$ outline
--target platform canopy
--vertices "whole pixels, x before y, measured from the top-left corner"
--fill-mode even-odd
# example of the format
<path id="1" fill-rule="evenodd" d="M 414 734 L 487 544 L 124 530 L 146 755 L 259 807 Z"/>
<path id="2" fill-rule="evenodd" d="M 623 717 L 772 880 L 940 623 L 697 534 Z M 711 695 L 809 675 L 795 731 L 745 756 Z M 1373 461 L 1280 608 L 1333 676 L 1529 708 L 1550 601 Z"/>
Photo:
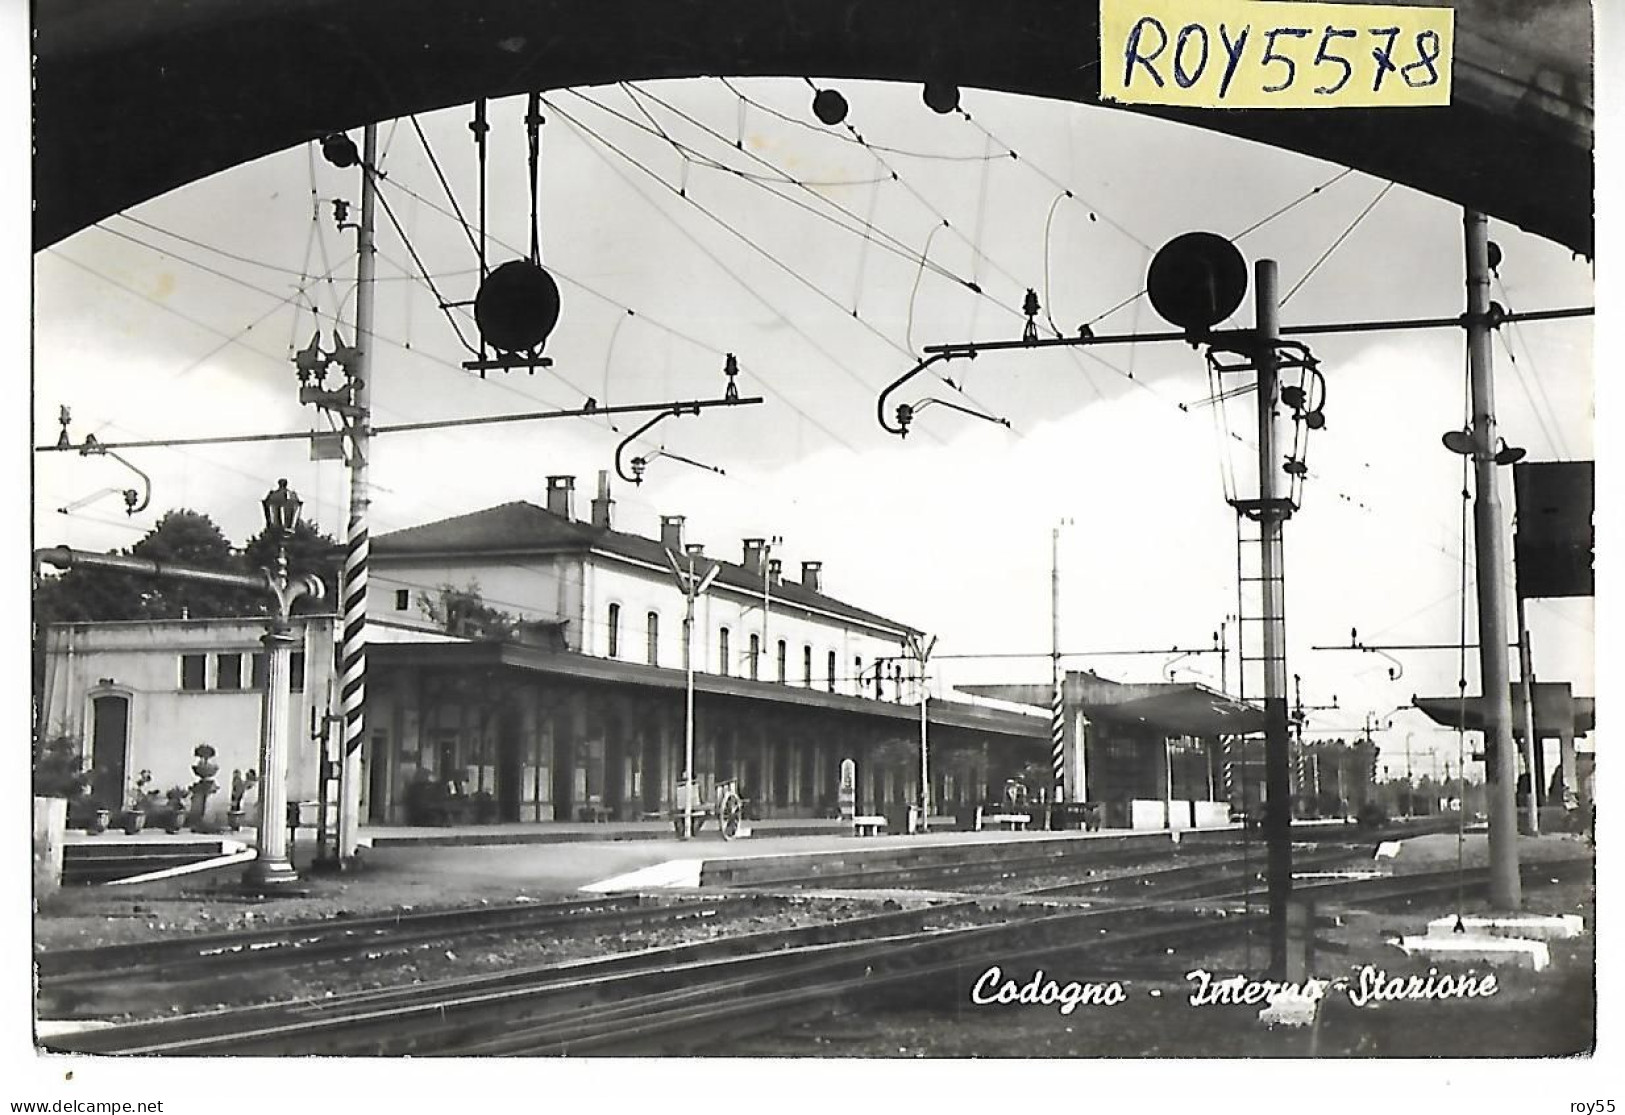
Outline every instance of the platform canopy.
<path id="1" fill-rule="evenodd" d="M 1091 673 L 1068 672 L 1064 685 L 1064 701 L 1068 710 L 1076 709 L 1092 720 L 1146 726 L 1165 736 L 1214 737 L 1255 734 L 1264 731 L 1264 714 L 1262 708 L 1236 700 L 1195 683 L 1118 683 Z M 956 686 L 960 692 L 1043 708 L 1050 707 L 1052 690 L 1047 684 L 978 684 Z"/>
<path id="2" fill-rule="evenodd" d="M 1577 737 L 1586 735 L 1595 727 L 1595 698 L 1573 697 L 1569 683 L 1535 682 L 1534 687 L 1535 731 L 1538 738 L 1555 738 L 1567 734 Z M 1415 697 L 1412 704 L 1440 726 L 1454 729 L 1459 726 L 1468 731 L 1484 731 L 1485 717 L 1482 697 Z M 1514 738 L 1522 740 L 1524 732 L 1523 704 L 1520 686 L 1516 682 L 1511 686 L 1512 700 L 1512 729 Z"/>
<path id="3" fill-rule="evenodd" d="M 120 210 L 220 171 L 336 131 L 492 97 L 619 81 L 720 75 L 945 82 L 1098 105 L 1098 4 L 1088 0 L 551 0 L 43 0 L 34 6 L 35 246 L 40 249 Z M 1152 114 L 1332 161 L 1477 209 L 1590 256 L 1593 248 L 1593 133 L 1592 14 L 1586 0 L 1457 0 L 1452 104 L 1436 108 L 1280 111 L 1144 109 Z M 1199 166 L 1172 170 L 1199 184 Z"/>

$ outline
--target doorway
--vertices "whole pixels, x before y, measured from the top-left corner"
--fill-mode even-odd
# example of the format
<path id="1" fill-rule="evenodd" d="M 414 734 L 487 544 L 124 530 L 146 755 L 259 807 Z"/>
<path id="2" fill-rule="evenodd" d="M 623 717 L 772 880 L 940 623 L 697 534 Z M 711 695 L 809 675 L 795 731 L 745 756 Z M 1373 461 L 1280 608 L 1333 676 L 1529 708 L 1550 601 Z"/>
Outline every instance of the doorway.
<path id="1" fill-rule="evenodd" d="M 516 822 L 520 820 L 520 807 L 522 792 L 521 716 L 516 710 L 506 709 L 499 716 L 496 739 L 497 759 L 495 774 L 497 806 L 497 820 L 503 822 Z"/>
<path id="2" fill-rule="evenodd" d="M 124 803 L 129 721 L 129 698 L 121 695 L 106 695 L 92 699 L 92 742 L 91 757 L 95 801 L 116 813 Z"/>

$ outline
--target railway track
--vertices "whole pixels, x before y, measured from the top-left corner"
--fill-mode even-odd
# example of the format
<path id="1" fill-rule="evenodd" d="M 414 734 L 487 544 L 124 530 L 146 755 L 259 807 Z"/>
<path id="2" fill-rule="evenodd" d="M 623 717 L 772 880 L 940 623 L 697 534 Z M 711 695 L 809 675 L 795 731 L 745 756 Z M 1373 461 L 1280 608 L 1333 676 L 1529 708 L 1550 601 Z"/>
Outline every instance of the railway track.
<path id="1" fill-rule="evenodd" d="M 36 956 L 40 1012 L 59 1019 L 97 1018 L 141 1011 L 160 995 L 181 1006 L 231 1000 L 256 973 L 288 971 L 350 961 L 373 964 L 411 958 L 414 949 L 435 942 L 462 943 L 506 936 L 575 937 L 585 932 L 628 933 L 703 920 L 727 921 L 764 906 L 777 907 L 786 897 L 747 890 L 661 900 L 633 895 L 551 903 L 527 903 L 293 924 L 246 932 L 179 936 L 138 943 L 48 952 Z M 864 871 L 856 876 L 875 887 L 922 881 L 1017 883 L 1015 897 L 1107 896 L 1118 891 L 1143 900 L 1151 889 L 1163 899 L 1224 886 L 1232 870 L 1245 866 L 1247 857 L 1200 854 L 1198 863 L 1148 869 L 1128 876 L 1036 887 L 1021 884 L 1026 869 L 1036 867 L 1053 872 L 1100 870 L 1146 858 L 1118 853 L 1081 860 L 1054 855 L 887 872 Z M 974 910 L 980 900 L 969 899 L 949 909 Z M 1173 880 L 1199 876 L 1196 887 Z M 824 886 L 849 876 L 818 878 Z M 1329 862 L 1331 855 L 1320 853 L 1315 862 Z"/>
<path id="2" fill-rule="evenodd" d="M 1203 862 L 1238 862 L 1250 858 L 1262 864 L 1266 855 L 1258 835 L 1234 830 L 1219 832 L 1185 833 L 1186 839 L 1176 844 L 1147 844 L 1111 847 L 1085 841 L 1054 846 L 1027 855 L 1010 855 L 1007 846 L 999 854 L 947 862 L 892 866 L 858 866 L 840 870 L 796 874 L 732 884 L 740 889 L 787 891 L 802 889 L 875 889 L 909 887 L 953 889 L 949 884 L 972 884 L 1017 879 L 1027 875 L 1130 866 L 1152 860 L 1193 857 L 1203 860 L 1190 866 L 1192 871 L 1200 870 Z M 1358 829 L 1352 825 L 1312 825 L 1293 828 L 1294 843 L 1305 849 L 1328 843 L 1363 849 L 1368 856 L 1375 842 L 1454 830 L 1455 821 L 1444 819 L 1394 823 L 1379 830 Z M 1335 862 L 1337 855 L 1319 859 L 1311 854 L 1300 859 L 1304 864 Z M 1225 856 L 1225 849 L 1245 845 L 1249 850 Z"/>
<path id="3" fill-rule="evenodd" d="M 659 899 L 635 895 L 546 903 L 520 903 L 296 923 L 252 931 L 183 935 L 133 943 L 43 952 L 35 955 L 40 1011 L 59 1018 L 93 1017 L 114 1013 L 151 996 L 154 985 L 172 989 L 180 985 L 205 985 L 215 980 L 240 981 L 256 973 L 357 960 L 373 961 L 401 954 L 427 942 L 476 940 L 517 935 L 574 937 L 592 929 L 625 933 L 688 922 L 736 917 L 774 902 L 766 896 L 746 894 L 710 894 Z"/>
<path id="4" fill-rule="evenodd" d="M 1066 908 L 986 925 L 944 925 L 975 900 L 785 931 L 650 950 L 458 981 L 122 1026 L 52 1039 L 51 1048 L 80 1052 L 181 1056 L 230 1054 L 471 1055 L 546 1055 L 692 1052 L 726 1039 L 817 1016 L 882 991 L 932 986 L 996 957 L 1006 964 L 1072 952 L 1111 956 L 1132 971 L 1134 950 L 1232 933 L 1262 922 L 1264 915 L 1180 910 L 1165 900 L 1095 909 Z M 1414 901 L 1487 886 L 1487 872 L 1475 872 L 1465 883 L 1453 870 L 1371 880 L 1324 882 L 1298 888 L 1326 904 Z M 1529 884 L 1591 872 L 1587 860 L 1526 867 Z M 1240 900 L 1246 890 L 1212 896 Z"/>

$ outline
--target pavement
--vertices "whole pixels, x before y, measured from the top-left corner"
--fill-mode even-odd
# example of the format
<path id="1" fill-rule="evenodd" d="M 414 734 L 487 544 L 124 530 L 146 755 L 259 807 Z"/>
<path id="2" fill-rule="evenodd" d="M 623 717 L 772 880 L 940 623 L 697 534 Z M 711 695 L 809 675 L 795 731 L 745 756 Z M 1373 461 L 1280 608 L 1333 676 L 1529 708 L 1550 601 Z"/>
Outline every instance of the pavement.
<path id="1" fill-rule="evenodd" d="M 840 820 L 791 819 L 748 823 L 749 835 L 726 842 L 711 828 L 686 841 L 675 838 L 669 822 L 510 824 L 421 828 L 366 826 L 361 829 L 366 873 L 511 886 L 518 890 L 571 891 L 665 863 L 786 859 L 785 875 L 794 873 L 796 861 L 863 853 L 865 858 L 895 852 L 901 859 L 926 848 L 1133 837 L 1150 841 L 1169 839 L 1165 832 L 1058 832 L 956 831 L 947 817 L 931 831 L 911 836 L 855 837 Z M 67 845 L 98 844 L 110 849 L 133 843 L 156 854 L 167 847 L 232 842 L 252 847 L 256 838 L 252 828 L 218 835 L 108 832 L 94 836 L 79 832 L 66 833 Z M 314 833 L 301 828 L 293 848 L 294 865 L 302 871 L 315 859 Z"/>

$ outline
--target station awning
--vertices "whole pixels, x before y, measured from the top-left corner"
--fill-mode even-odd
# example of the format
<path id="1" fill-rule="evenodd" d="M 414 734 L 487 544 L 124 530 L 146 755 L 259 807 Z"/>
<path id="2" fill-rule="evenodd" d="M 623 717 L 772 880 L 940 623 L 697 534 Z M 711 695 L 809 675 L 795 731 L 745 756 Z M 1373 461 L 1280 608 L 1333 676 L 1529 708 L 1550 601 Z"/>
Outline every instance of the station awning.
<path id="1" fill-rule="evenodd" d="M 1535 726 L 1537 738 L 1552 738 L 1571 731 L 1574 736 L 1587 735 L 1595 727 L 1595 698 L 1573 697 L 1569 683 L 1550 683 L 1536 682 L 1534 686 Z M 1454 729 L 1460 727 L 1468 731 L 1484 731 L 1485 715 L 1482 697 L 1415 697 L 1412 704 L 1440 726 Z M 1519 684 L 1511 685 L 1512 705 L 1512 731 L 1515 739 L 1522 739 L 1524 732 L 1523 703 Z"/>
<path id="2" fill-rule="evenodd" d="M 1093 706 L 1086 701 L 1083 706 L 1085 715 L 1106 719 L 1144 723 L 1167 735 L 1205 737 L 1254 734 L 1264 731 L 1264 714 L 1262 709 L 1236 701 L 1196 685 L 1149 686 L 1157 691 L 1120 703 Z"/>
<path id="3" fill-rule="evenodd" d="M 1264 731 L 1264 710 L 1194 683 L 1118 683 L 1093 673 L 1067 673 L 1063 695 L 1068 709 L 1077 709 L 1092 720 L 1148 726 L 1165 735 L 1209 737 L 1256 734 Z M 1030 684 L 958 685 L 960 692 L 1047 708 L 1051 698 L 1050 686 Z"/>
<path id="4" fill-rule="evenodd" d="M 436 643 L 389 643 L 376 647 L 379 665 L 453 669 L 480 669 L 509 668 L 526 673 L 576 681 L 667 691 L 680 695 L 686 684 L 684 671 L 574 653 L 492 641 L 458 640 Z M 919 721 L 919 705 L 830 692 L 816 688 L 696 672 L 695 693 L 791 708 L 810 709 L 882 719 L 914 730 Z M 927 708 L 929 726 L 984 732 L 991 736 L 1028 741 L 1048 739 L 1049 729 L 1047 718 L 933 698 Z"/>

